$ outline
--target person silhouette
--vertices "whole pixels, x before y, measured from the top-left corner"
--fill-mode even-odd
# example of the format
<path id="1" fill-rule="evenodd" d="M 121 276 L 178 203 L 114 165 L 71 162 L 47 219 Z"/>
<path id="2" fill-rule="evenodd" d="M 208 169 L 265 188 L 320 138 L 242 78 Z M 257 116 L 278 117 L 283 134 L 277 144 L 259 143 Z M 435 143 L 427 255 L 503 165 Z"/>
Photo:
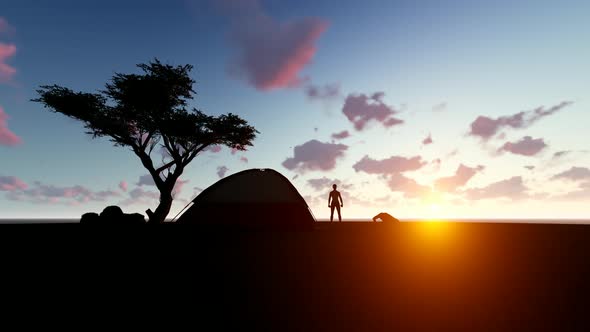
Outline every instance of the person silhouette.
<path id="1" fill-rule="evenodd" d="M 336 207 L 338 214 L 339 222 L 343 221 L 342 220 L 341 215 L 341 209 L 339 208 L 343 207 L 343 200 L 341 195 L 340 192 L 336 190 L 337 186 L 336 184 L 333 184 L 333 189 L 334 190 L 329 193 L 328 205 L 331 210 L 330 221 L 331 223 L 333 220 L 334 210 Z"/>

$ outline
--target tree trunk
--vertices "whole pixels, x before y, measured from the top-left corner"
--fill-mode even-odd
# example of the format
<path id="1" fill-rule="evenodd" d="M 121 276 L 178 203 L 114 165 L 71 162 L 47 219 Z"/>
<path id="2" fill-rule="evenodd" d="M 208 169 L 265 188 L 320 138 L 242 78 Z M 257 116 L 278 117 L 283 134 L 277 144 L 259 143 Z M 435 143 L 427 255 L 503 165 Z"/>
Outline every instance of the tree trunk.
<path id="1" fill-rule="evenodd" d="M 172 190 L 166 190 L 166 192 L 160 192 L 160 202 L 154 213 L 153 211 L 147 209 L 148 219 L 149 217 L 148 223 L 153 224 L 159 224 L 164 222 L 170 211 L 173 200 L 172 194 Z"/>

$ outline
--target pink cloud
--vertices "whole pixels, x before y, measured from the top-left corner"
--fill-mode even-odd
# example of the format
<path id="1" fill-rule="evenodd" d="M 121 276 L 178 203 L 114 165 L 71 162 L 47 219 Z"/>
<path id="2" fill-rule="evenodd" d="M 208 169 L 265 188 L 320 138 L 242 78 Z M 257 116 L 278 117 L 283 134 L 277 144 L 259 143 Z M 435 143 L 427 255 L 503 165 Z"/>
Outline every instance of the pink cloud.
<path id="1" fill-rule="evenodd" d="M 5 34 L 9 35 L 13 34 L 15 30 L 14 27 L 11 26 L 5 18 L 1 17 L 0 18 L 0 34 Z"/>
<path id="2" fill-rule="evenodd" d="M 565 150 L 563 151 L 559 151 L 554 153 L 553 155 L 553 159 L 557 159 L 563 157 L 572 153 L 574 151 L 569 150 Z"/>
<path id="3" fill-rule="evenodd" d="M 6 61 L 8 58 L 13 57 L 16 53 L 16 46 L 12 44 L 8 44 L 0 43 L 0 83 L 6 83 L 10 81 L 16 72 L 16 69 L 7 64 Z"/>
<path id="4" fill-rule="evenodd" d="M 533 156 L 537 154 L 547 147 L 547 145 L 542 138 L 534 139 L 530 136 L 525 136 L 520 140 L 516 142 L 506 142 L 499 150 L 499 152 L 503 152 L 502 151 L 525 156 Z"/>
<path id="5" fill-rule="evenodd" d="M 332 190 L 332 185 L 335 184 L 340 188 L 345 189 L 350 189 L 354 186 L 350 184 L 343 184 L 340 180 L 334 179 L 330 179 L 326 177 L 321 177 L 323 178 L 316 178 L 307 180 L 308 185 L 312 187 L 313 189 L 318 190 Z"/>
<path id="6" fill-rule="evenodd" d="M 553 176 L 552 179 L 564 179 L 574 181 L 590 180 L 590 169 L 586 167 L 573 167 L 568 170 L 560 173 Z"/>
<path id="7" fill-rule="evenodd" d="M 336 166 L 336 160 L 344 156 L 344 152 L 348 149 L 348 145 L 339 144 L 323 143 L 316 140 L 312 140 L 294 148 L 294 155 L 292 158 L 288 158 L 281 164 L 286 168 L 290 170 L 298 171 L 302 173 L 308 170 L 313 171 L 313 170 L 326 171 L 333 170 Z"/>
<path id="8" fill-rule="evenodd" d="M 573 102 L 569 101 L 566 101 L 546 109 L 542 106 L 530 111 L 522 111 L 513 115 L 500 117 L 495 119 L 485 116 L 479 116 L 471 124 L 471 128 L 469 135 L 478 137 L 483 140 L 487 140 L 497 134 L 500 129 L 505 128 L 522 129 L 527 128 L 542 118 L 555 113 L 572 104 Z"/>
<path id="9" fill-rule="evenodd" d="M 330 83 L 332 84 L 327 84 L 323 86 L 318 86 L 310 84 L 305 88 L 305 92 L 307 96 L 310 100 L 328 100 L 338 98 L 340 95 L 340 85 L 336 83 Z"/>
<path id="10" fill-rule="evenodd" d="M 355 95 L 351 94 L 347 96 L 345 103 L 342 109 L 343 114 L 347 117 L 349 121 L 353 123 L 356 130 L 361 131 L 365 128 L 368 123 L 372 121 L 377 121 L 387 128 L 397 125 L 402 124 L 404 121 L 396 118 L 393 116 L 398 113 L 393 107 L 386 105 L 382 100 L 384 96 L 384 92 L 377 92 L 370 96 L 363 94 Z"/>
<path id="11" fill-rule="evenodd" d="M 391 191 L 398 192 L 402 192 L 405 197 L 411 198 L 415 198 L 427 195 L 432 192 L 431 188 L 427 186 L 422 185 L 418 183 L 414 180 L 405 176 L 400 173 L 394 173 L 389 175 L 387 184 Z"/>
<path id="12" fill-rule="evenodd" d="M 152 205 L 159 200 L 160 195 L 157 192 L 147 191 L 139 187 L 134 189 L 129 192 L 129 197 L 118 204 L 123 205 L 132 205 L 136 204 L 147 205 Z"/>
<path id="13" fill-rule="evenodd" d="M 247 157 L 242 156 L 241 158 L 240 156 L 240 161 L 244 163 L 248 163 L 248 161 L 249 161 Z"/>
<path id="14" fill-rule="evenodd" d="M 423 145 L 428 145 L 433 143 L 432 137 L 430 133 L 428 136 L 428 137 L 425 138 L 422 142 Z"/>
<path id="15" fill-rule="evenodd" d="M 140 187 L 144 185 L 149 186 L 155 186 L 155 183 L 151 175 L 149 174 L 144 175 L 140 176 L 138 182 L 135 184 Z"/>
<path id="16" fill-rule="evenodd" d="M 191 180 L 185 180 L 177 179 L 173 191 L 173 195 L 178 196 L 176 195 L 180 195 L 185 184 L 186 184 Z"/>
<path id="17" fill-rule="evenodd" d="M 432 111 L 435 112 L 439 112 L 443 111 L 447 109 L 447 103 L 444 102 L 433 106 Z"/>
<path id="18" fill-rule="evenodd" d="M 264 13 L 260 1 L 222 1 L 221 5 L 231 20 L 230 40 L 237 53 L 230 65 L 230 74 L 245 80 L 259 90 L 269 90 L 296 86 L 305 80 L 299 75 L 303 68 L 310 63 L 316 52 L 316 42 L 329 25 L 322 19 L 310 17 L 284 22 L 280 22 Z"/>
<path id="19" fill-rule="evenodd" d="M 119 187 L 122 191 L 127 192 L 128 189 L 128 185 L 126 181 L 122 181 L 119 183 Z"/>
<path id="20" fill-rule="evenodd" d="M 522 177 L 516 175 L 515 177 L 497 182 L 491 184 L 482 188 L 475 188 L 466 190 L 463 192 L 466 198 L 473 200 L 500 198 L 506 198 L 515 200 L 529 197 L 527 193 L 529 189 L 523 183 Z"/>
<path id="21" fill-rule="evenodd" d="M 350 133 L 346 130 L 343 131 L 338 133 L 331 134 L 333 135 L 330 136 L 334 139 L 344 139 L 350 137 Z"/>
<path id="22" fill-rule="evenodd" d="M 357 173 L 361 171 L 370 174 L 383 174 L 385 175 L 417 170 L 428 164 L 420 156 L 416 156 L 409 158 L 398 156 L 393 156 L 389 158 L 380 160 L 376 160 L 364 155 L 364 157 L 352 166 Z"/>
<path id="23" fill-rule="evenodd" d="M 0 105 L 0 145 L 13 146 L 20 144 L 23 140 L 15 134 L 9 129 L 7 123 L 9 118 Z"/>
<path id="24" fill-rule="evenodd" d="M 435 186 L 438 190 L 442 191 L 453 192 L 457 189 L 464 186 L 477 172 L 481 172 L 485 167 L 481 165 L 474 167 L 470 167 L 460 164 L 460 165 L 453 176 L 445 177 L 440 178 L 435 181 Z"/>
<path id="25" fill-rule="evenodd" d="M 217 174 L 219 178 L 224 178 L 226 174 L 229 169 L 225 166 L 221 166 L 217 167 Z"/>
<path id="26" fill-rule="evenodd" d="M 13 191 L 24 190 L 28 188 L 27 184 L 18 178 L 13 176 L 0 176 L 0 191 Z"/>
<path id="27" fill-rule="evenodd" d="M 206 151 L 214 153 L 218 153 L 221 152 L 222 148 L 222 146 L 218 145 L 211 145 L 213 146 L 209 146 L 202 151 Z"/>

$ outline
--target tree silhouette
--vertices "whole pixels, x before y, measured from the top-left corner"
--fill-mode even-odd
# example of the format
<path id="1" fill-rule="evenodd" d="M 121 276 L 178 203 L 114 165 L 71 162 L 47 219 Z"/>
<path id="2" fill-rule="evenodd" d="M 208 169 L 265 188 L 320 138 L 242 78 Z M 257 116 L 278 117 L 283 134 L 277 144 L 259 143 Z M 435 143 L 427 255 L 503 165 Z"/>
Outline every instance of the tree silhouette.
<path id="1" fill-rule="evenodd" d="M 239 116 L 230 113 L 214 117 L 195 109 L 187 110 L 187 103 L 197 93 L 192 89 L 195 82 L 189 75 L 192 65 L 174 66 L 163 64 L 156 58 L 152 63 L 136 65 L 142 70 L 143 74 L 124 74 L 116 73 L 106 86 L 106 90 L 95 93 L 75 92 L 67 88 L 56 85 L 41 86 L 37 91 L 39 98 L 31 100 L 43 104 L 46 108 L 83 122 L 88 134 L 96 137 L 109 137 L 115 146 L 129 147 L 139 158 L 152 177 L 160 193 L 160 201 L 155 211 L 147 210 L 150 223 L 163 223 L 169 212 L 173 199 L 173 190 L 176 182 L 190 162 L 204 149 L 212 145 L 223 145 L 240 150 L 244 150 L 251 145 L 258 131 Z M 156 146 L 162 147 L 163 153 L 157 166 L 153 159 Z"/>

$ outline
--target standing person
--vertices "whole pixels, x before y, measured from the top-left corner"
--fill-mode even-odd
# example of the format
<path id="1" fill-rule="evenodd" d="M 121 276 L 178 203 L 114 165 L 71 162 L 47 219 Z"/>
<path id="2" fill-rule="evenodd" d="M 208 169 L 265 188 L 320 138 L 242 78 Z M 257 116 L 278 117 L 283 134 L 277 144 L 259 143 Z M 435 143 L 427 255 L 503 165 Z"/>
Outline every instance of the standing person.
<path id="1" fill-rule="evenodd" d="M 333 191 L 330 192 L 329 195 L 328 205 L 331 209 L 330 222 L 334 221 L 333 220 L 334 210 L 336 207 L 338 214 L 339 222 L 343 221 L 342 220 L 341 215 L 341 209 L 339 208 L 343 207 L 343 200 L 341 195 L 339 191 L 336 190 L 337 186 L 335 183 L 332 187 L 333 187 Z"/>

